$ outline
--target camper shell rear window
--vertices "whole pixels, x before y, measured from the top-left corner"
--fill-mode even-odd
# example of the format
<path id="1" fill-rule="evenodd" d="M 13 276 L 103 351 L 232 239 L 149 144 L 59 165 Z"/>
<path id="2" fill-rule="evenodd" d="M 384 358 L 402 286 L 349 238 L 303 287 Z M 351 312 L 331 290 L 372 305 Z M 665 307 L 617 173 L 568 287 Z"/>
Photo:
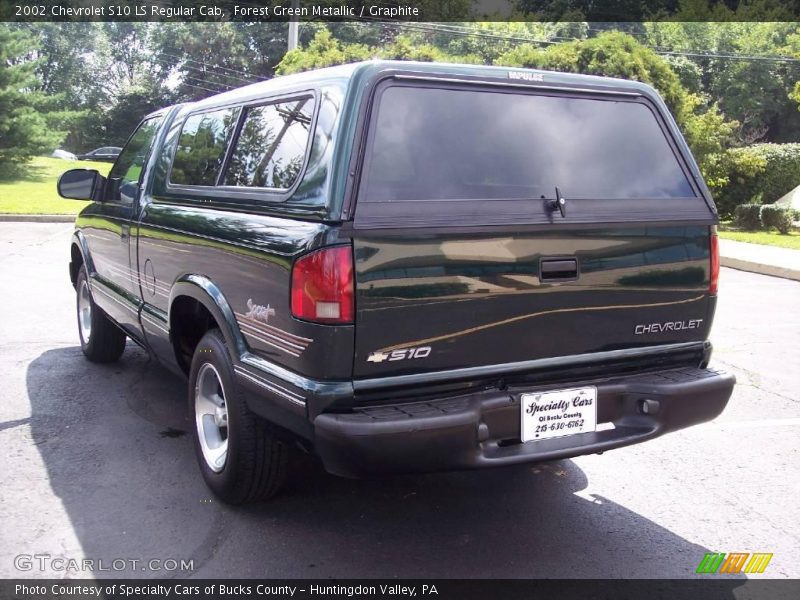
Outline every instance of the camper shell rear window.
<path id="1" fill-rule="evenodd" d="M 599 200 L 691 198 L 698 195 L 664 126 L 650 105 L 638 96 L 609 95 L 470 86 L 452 87 L 395 83 L 378 88 L 359 193 L 359 202 L 376 203 L 442 201 L 524 200 L 555 197 L 555 188 L 568 199 Z"/>

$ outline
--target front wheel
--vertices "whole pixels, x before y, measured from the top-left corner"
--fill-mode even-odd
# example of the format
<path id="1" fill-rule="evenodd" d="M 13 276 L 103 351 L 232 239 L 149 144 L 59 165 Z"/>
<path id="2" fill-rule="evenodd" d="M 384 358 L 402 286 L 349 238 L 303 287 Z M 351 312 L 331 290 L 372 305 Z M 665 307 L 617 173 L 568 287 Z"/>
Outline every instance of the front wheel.
<path id="1" fill-rule="evenodd" d="M 89 284 L 86 268 L 81 266 L 76 282 L 78 330 L 83 353 L 92 362 L 105 363 L 117 361 L 125 350 L 126 336 L 93 301 Z"/>
<path id="2" fill-rule="evenodd" d="M 194 435 L 195 451 L 205 483 L 223 501 L 232 504 L 241 504 L 269 498 L 277 493 L 285 480 L 288 455 L 288 448 L 269 431 L 266 423 L 249 410 L 235 381 L 233 367 L 225 341 L 219 330 L 213 329 L 204 335 L 194 352 L 189 379 L 189 403 L 195 420 Z"/>

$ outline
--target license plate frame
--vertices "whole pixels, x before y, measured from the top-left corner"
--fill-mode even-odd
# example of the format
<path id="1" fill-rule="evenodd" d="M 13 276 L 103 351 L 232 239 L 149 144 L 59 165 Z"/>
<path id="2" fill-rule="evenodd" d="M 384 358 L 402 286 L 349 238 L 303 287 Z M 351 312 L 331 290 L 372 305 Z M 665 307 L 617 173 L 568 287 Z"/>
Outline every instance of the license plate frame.
<path id="1" fill-rule="evenodd" d="M 597 389 L 594 385 L 585 387 L 525 393 L 520 395 L 521 441 L 527 443 L 597 431 Z"/>

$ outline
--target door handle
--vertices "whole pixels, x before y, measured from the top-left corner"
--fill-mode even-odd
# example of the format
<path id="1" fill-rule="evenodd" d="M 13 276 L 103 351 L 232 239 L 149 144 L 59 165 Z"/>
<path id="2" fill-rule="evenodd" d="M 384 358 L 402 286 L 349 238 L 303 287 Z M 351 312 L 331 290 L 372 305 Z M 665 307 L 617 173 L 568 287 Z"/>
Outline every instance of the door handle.
<path id="1" fill-rule="evenodd" d="M 577 279 L 578 275 L 578 262 L 576 258 L 555 258 L 553 259 L 542 259 L 540 263 L 540 281 L 560 281 Z"/>

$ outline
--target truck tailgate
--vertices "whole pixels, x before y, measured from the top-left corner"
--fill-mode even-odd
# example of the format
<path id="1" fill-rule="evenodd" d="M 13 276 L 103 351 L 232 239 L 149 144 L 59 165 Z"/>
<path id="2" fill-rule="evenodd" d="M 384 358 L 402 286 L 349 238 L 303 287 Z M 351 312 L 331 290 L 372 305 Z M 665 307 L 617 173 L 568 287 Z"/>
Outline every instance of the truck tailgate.
<path id="1" fill-rule="evenodd" d="M 398 238 L 375 236 L 355 240 L 357 302 L 355 376 L 370 377 L 505 363 L 635 347 L 705 340 L 710 326 L 708 226 L 683 226 L 679 227 L 635 227 L 624 229 L 592 229 L 554 235 L 537 233 L 495 234 L 488 232 L 470 235 L 450 233 Z"/>

